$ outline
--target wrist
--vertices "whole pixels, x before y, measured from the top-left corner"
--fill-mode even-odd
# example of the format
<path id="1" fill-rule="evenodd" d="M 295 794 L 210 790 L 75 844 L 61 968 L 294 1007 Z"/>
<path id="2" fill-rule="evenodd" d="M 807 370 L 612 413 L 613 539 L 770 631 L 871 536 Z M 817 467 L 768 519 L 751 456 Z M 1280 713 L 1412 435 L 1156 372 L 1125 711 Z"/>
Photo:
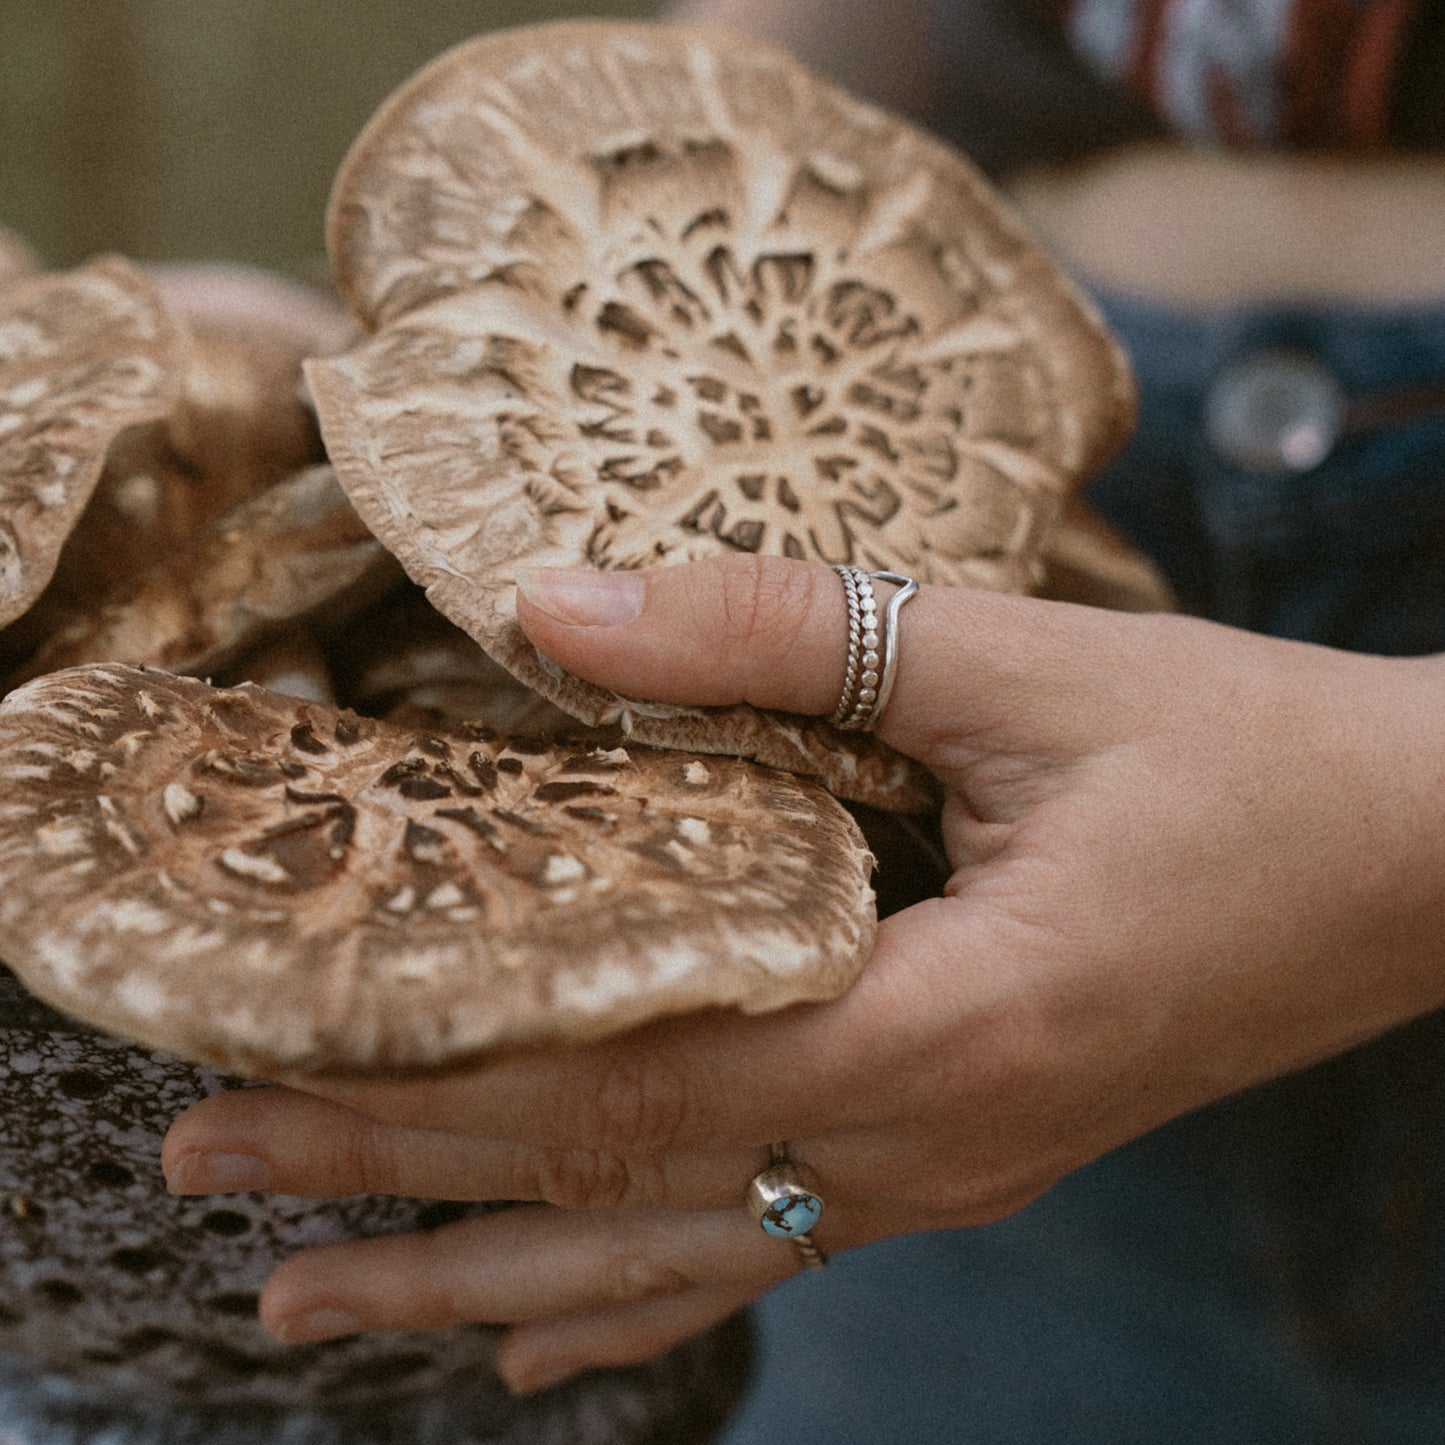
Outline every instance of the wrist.
<path id="1" fill-rule="evenodd" d="M 1284 985 L 1296 988 L 1299 1057 L 1286 1063 L 1295 1067 L 1344 1050 L 1445 1004 L 1445 658 L 1389 659 L 1302 649 L 1324 664 L 1304 682 L 1305 711 L 1279 732 L 1284 771 L 1294 775 L 1284 794 L 1298 805 L 1297 814 L 1286 808 L 1275 859 L 1261 858 L 1261 868 L 1287 878 L 1294 869 L 1299 888 L 1294 948 L 1279 960 Z M 1313 713 L 1314 735 L 1306 733 Z"/>

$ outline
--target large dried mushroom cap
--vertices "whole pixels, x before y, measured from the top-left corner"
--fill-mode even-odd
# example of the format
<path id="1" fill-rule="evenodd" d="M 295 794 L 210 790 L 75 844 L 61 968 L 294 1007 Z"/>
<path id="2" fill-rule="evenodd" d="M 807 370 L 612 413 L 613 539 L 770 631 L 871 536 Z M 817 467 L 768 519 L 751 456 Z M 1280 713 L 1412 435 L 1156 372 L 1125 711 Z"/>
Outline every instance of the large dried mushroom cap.
<path id="1" fill-rule="evenodd" d="M 131 265 L 108 257 L 71 272 L 23 280 L 0 293 L 0 627 L 26 612 L 50 582 L 64 545 L 94 492 L 111 446 L 122 433 L 166 414 L 175 399 L 176 332 L 155 291 Z"/>
<path id="2" fill-rule="evenodd" d="M 238 505 L 205 530 L 190 546 L 171 555 L 118 594 L 56 628 L 23 670 L 22 678 L 92 661 L 116 661 L 196 674 L 215 672 L 241 653 L 321 610 L 347 611 L 400 583 L 398 566 L 360 521 L 327 465 L 302 472 Z"/>
<path id="3" fill-rule="evenodd" d="M 0 669 L 13 676 L 49 640 L 93 627 L 98 611 L 127 599 L 149 569 L 166 566 L 227 512 L 325 457 L 313 415 L 301 391 L 301 360 L 322 344 L 335 344 L 344 335 L 335 304 L 312 291 L 245 268 L 173 267 L 146 274 L 175 327 L 173 404 L 149 425 L 131 428 L 110 446 L 103 472 L 63 546 L 46 590 L 0 640 Z M 294 304 L 288 312 L 282 301 L 295 290 Z"/>
<path id="4" fill-rule="evenodd" d="M 842 992 L 872 945 L 871 859 L 842 807 L 816 786 L 745 762 L 620 749 L 588 751 L 479 734 L 421 734 L 248 687 L 220 691 L 198 681 L 107 665 L 49 675 L 0 702 L 0 952 L 37 996 L 103 1030 L 246 1073 L 424 1070 L 457 1063 L 509 1043 L 595 1037 L 658 1015 L 717 1004 L 757 1011 Z"/>
<path id="5" fill-rule="evenodd" d="M 1064 494 L 1116 448 L 1132 421 L 1132 391 L 1123 357 L 1085 302 L 962 157 L 908 125 L 850 98 L 776 50 L 740 36 L 678 28 L 579 22 L 487 36 L 454 50 L 421 72 L 382 108 L 354 146 L 333 192 L 330 232 L 339 289 L 376 336 L 351 354 L 307 366 L 329 452 L 362 515 L 443 610 L 529 685 L 592 724 L 623 717 L 636 737 L 659 744 L 738 752 L 820 776 L 844 796 L 915 806 L 928 789 L 891 754 L 814 722 L 771 720 L 741 707 L 714 712 L 645 709 L 545 668 L 516 626 L 514 580 L 518 565 L 648 566 L 738 550 L 897 570 L 929 582 L 1028 591 Z"/>

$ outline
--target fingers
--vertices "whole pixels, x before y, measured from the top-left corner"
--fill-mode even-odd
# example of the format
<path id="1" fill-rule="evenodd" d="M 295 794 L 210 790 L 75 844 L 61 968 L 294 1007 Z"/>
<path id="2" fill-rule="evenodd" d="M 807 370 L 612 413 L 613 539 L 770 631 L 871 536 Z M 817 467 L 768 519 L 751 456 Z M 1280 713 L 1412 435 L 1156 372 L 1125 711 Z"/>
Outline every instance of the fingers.
<path id="1" fill-rule="evenodd" d="M 571 1209 L 668 1207 L 682 1209 L 727 1208 L 739 1202 L 744 1183 L 759 1167 L 760 1149 L 676 1151 L 664 1154 L 526 1145 L 382 1124 L 345 1107 L 285 1088 L 239 1090 L 213 1096 L 194 1106 L 173 1125 L 162 1148 L 162 1165 L 172 1194 L 200 1194 L 260 1190 L 304 1197 L 332 1197 L 363 1193 L 441 1199 L 545 1202 Z"/>
<path id="2" fill-rule="evenodd" d="M 477 1069 L 400 1084 L 304 1079 L 292 1081 L 298 1090 L 333 1100 L 383 1123 L 426 1131 L 444 1121 L 447 1132 L 485 1139 L 625 1153 L 751 1149 L 776 1138 L 801 1139 L 829 1131 L 840 1118 L 859 1128 L 908 1108 L 912 1070 L 896 1066 L 913 1059 L 919 1046 L 918 999 L 928 997 L 952 971 L 949 987 L 961 993 L 975 974 L 971 959 L 987 957 L 970 912 L 957 900 L 938 898 L 893 915 L 881 925 L 869 964 L 846 995 L 825 1005 L 805 1005 L 749 1019 L 724 1011 L 664 1021 L 596 1045 L 513 1055 Z M 242 1091 L 227 1108 L 245 1109 L 250 1091 Z"/>
<path id="3" fill-rule="evenodd" d="M 496 1363 L 499 1372 L 514 1394 L 527 1394 L 558 1384 L 585 1370 L 621 1367 L 651 1359 L 724 1320 L 750 1302 L 754 1293 L 739 1289 L 699 1288 L 674 1296 L 609 1310 L 589 1310 L 569 1316 L 512 1327 L 499 1344 Z"/>
<path id="4" fill-rule="evenodd" d="M 704 705 L 747 703 L 769 709 L 824 716 L 837 704 L 846 665 L 847 609 L 842 583 L 830 567 L 741 554 L 641 572 L 533 570 L 518 577 L 518 616 L 523 629 L 544 654 L 574 674 L 634 697 Z M 926 587 L 900 613 L 898 671 L 893 697 L 877 728 L 880 737 L 925 762 L 940 737 L 1014 724 L 1022 714 L 1035 729 L 1049 721 L 1074 728 L 1087 701 L 1097 713 L 1100 695 L 1118 691 L 1119 665 L 1133 654 L 1153 622 L 1069 605 L 954 588 Z M 893 589 L 878 583 L 880 604 Z"/>
<path id="5" fill-rule="evenodd" d="M 307 1343 L 367 1331 L 428 1330 L 473 1323 L 512 1325 L 497 1362 L 505 1378 L 519 1393 L 552 1384 L 580 1370 L 645 1360 L 724 1318 L 761 1293 L 803 1270 L 801 1258 L 790 1243 L 766 1237 L 742 1208 L 686 1215 L 662 1211 L 567 1212 L 541 1207 L 519 1207 L 417 1233 L 311 1248 L 287 1260 L 273 1273 L 260 1298 L 263 1325 L 285 1343 Z M 840 1229 L 824 1223 L 818 1242 L 833 1253 L 902 1227 L 899 1220 L 871 1221 L 859 1216 Z"/>
<path id="6" fill-rule="evenodd" d="M 757 1292 L 797 1271 L 798 1260 L 788 1245 L 767 1238 L 741 1207 L 687 1215 L 668 1211 L 558 1211 L 543 1207 L 520 1207 L 420 1232 L 326 1246 L 295 1255 L 275 1271 L 261 1298 L 262 1321 L 280 1338 L 290 1341 L 364 1329 L 434 1329 L 461 1323 L 506 1323 L 545 1319 L 591 1309 L 621 1307 L 715 1286 Z"/>

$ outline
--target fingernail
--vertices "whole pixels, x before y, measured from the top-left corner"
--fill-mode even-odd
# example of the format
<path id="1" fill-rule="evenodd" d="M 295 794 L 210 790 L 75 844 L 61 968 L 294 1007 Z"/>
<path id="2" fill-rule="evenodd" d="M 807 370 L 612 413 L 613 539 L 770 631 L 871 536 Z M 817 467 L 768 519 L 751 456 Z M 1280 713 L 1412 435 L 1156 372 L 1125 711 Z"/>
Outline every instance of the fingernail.
<path id="1" fill-rule="evenodd" d="M 166 1176 L 167 1192 L 177 1195 L 250 1192 L 271 1189 L 272 1178 L 269 1166 L 261 1158 L 239 1153 L 213 1153 L 198 1151 L 184 1156 L 174 1164 Z"/>
<path id="2" fill-rule="evenodd" d="M 272 1333 L 285 1343 L 307 1343 L 336 1338 L 361 1332 L 364 1327 L 362 1321 L 350 1311 L 334 1308 L 323 1308 L 281 1321 L 272 1327 Z"/>
<path id="3" fill-rule="evenodd" d="M 508 1391 L 515 1396 L 527 1396 L 563 1383 L 585 1368 L 572 1361 L 544 1358 L 530 1361 L 498 1363 L 499 1372 Z"/>
<path id="4" fill-rule="evenodd" d="M 563 622 L 573 626 L 602 627 L 619 626 L 635 620 L 641 613 L 645 583 L 637 573 L 622 571 L 604 572 L 581 569 L 523 568 L 517 574 L 517 590 L 534 606 Z"/>

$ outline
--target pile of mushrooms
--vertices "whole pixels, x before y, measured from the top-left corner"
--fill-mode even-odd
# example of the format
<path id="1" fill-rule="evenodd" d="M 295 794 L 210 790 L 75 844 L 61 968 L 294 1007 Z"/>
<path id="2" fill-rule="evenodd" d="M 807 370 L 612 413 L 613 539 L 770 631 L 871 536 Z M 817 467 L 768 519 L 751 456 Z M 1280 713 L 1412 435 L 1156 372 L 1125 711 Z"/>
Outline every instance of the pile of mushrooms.
<path id="1" fill-rule="evenodd" d="M 925 813 L 936 799 L 927 774 L 870 737 L 756 710 L 663 708 L 583 684 L 539 658 L 516 625 L 515 572 L 523 564 L 632 569 L 741 550 L 902 571 L 926 583 L 1059 593 L 1141 607 L 1166 600 L 1148 568 L 1073 511 L 1078 485 L 1118 447 L 1133 418 L 1128 368 L 1094 313 L 959 155 L 755 42 L 693 30 L 581 21 L 487 36 L 452 50 L 406 84 L 366 127 L 338 176 L 328 223 L 336 283 L 352 315 L 248 274 L 147 273 L 112 257 L 61 275 L 40 273 L 18 245 L 0 244 L 0 661 L 9 692 L 0 706 L 0 955 L 43 1000 L 110 1033 L 244 1074 L 413 1072 L 457 1065 L 506 1046 L 597 1037 L 665 1013 L 719 1004 L 757 1011 L 842 992 L 866 960 L 875 926 L 869 847 L 840 800 Z"/>

